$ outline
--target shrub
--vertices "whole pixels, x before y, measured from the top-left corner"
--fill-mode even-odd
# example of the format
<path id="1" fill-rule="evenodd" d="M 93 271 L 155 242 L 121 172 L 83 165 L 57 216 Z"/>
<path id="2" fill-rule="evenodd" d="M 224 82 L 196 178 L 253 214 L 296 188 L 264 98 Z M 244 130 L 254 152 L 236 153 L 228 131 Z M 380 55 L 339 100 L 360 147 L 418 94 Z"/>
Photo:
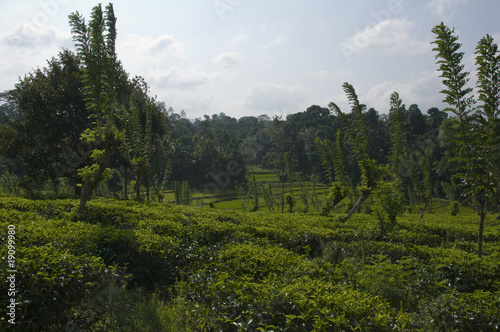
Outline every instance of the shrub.
<path id="1" fill-rule="evenodd" d="M 181 205 L 190 205 L 191 203 L 192 196 L 192 192 L 188 182 L 186 181 L 185 181 L 181 183 L 179 182 L 175 182 L 173 183 L 175 199 L 176 204 Z"/>
<path id="2" fill-rule="evenodd" d="M 58 330 L 68 321 L 71 308 L 77 305 L 86 298 L 94 294 L 109 281 L 118 275 L 119 270 L 113 267 L 109 267 L 104 264 L 101 258 L 85 255 L 77 256 L 72 254 L 67 250 L 57 249 L 50 245 L 39 247 L 24 248 L 19 245 L 16 252 L 17 270 L 15 283 L 17 292 L 15 300 L 19 303 L 16 314 L 16 327 L 20 330 Z M 1 299 L 3 303 L 7 303 L 7 292 L 1 292 Z M 2 317 L 6 317 L 5 306 L 1 306 Z M 1 246 L 2 256 L 6 257 L 5 246 Z M 6 280 L 6 271 L 2 270 L 2 280 Z"/>
<path id="3" fill-rule="evenodd" d="M 375 205 L 374 210 L 379 221 L 380 226 L 382 230 L 392 229 L 395 225 L 397 216 L 405 212 L 405 204 L 404 199 L 399 190 L 399 181 L 396 180 L 395 182 L 391 183 L 383 181 L 379 182 L 374 193 L 375 198 L 377 202 Z"/>
<path id="4" fill-rule="evenodd" d="M 457 216 L 459 214 L 459 210 L 460 204 L 458 201 L 453 201 L 450 206 L 450 214 L 453 216 Z"/>
<path id="5" fill-rule="evenodd" d="M 426 329 L 437 331 L 496 331 L 500 329 L 500 293 L 492 293 L 479 290 L 472 293 L 468 293 L 462 294 L 455 291 L 443 294 L 425 306 L 425 310 L 428 315 L 428 319 L 421 323 Z"/>

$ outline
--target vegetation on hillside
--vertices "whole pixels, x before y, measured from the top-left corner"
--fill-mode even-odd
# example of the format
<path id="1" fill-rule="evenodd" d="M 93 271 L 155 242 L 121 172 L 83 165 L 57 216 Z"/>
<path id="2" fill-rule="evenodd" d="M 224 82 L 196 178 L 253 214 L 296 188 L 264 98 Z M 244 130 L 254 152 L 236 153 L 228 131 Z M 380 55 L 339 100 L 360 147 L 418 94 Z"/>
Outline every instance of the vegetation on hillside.
<path id="1" fill-rule="evenodd" d="M 481 259 L 476 256 L 476 220 L 471 212 L 428 214 L 421 219 L 417 213 L 400 216 L 394 227 L 382 229 L 374 215 L 356 214 L 347 222 L 338 222 L 335 218 L 304 214 L 226 211 L 166 204 L 110 200 L 92 200 L 83 214 L 78 214 L 78 200 L 30 200 L 4 196 L 0 201 L 0 228 L 16 225 L 17 294 L 17 327 L 36 330 L 72 329 L 90 331 L 195 331 L 199 330 L 218 331 L 323 331 L 327 330 L 416 331 L 494 331 L 500 328 L 500 264 L 500 224 L 488 215 L 486 220 L 484 252 Z M 2 302 L 7 301 L 7 288 L 3 282 L 0 293 Z M 7 246 L 2 238 L 1 255 L 6 258 Z M 6 308 L 2 306 L 1 315 L 6 318 Z M 6 270 L 2 269 L 2 278 L 6 279 Z"/>

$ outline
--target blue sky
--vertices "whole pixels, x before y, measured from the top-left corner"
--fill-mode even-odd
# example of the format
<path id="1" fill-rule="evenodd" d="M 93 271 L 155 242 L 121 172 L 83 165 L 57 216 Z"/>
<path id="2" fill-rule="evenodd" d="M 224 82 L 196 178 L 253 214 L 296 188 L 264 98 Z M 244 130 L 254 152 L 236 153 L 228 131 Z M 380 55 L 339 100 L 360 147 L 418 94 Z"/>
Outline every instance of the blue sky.
<path id="1" fill-rule="evenodd" d="M 500 39 L 500 0 L 374 0 L 370 1 L 320 0 L 226 0 L 154 1 L 113 1 L 117 19 L 118 38 L 117 43 L 118 56 L 129 74 L 143 76 L 151 87 L 151 93 L 178 112 L 184 110 L 190 119 L 223 112 L 237 118 L 248 115 L 284 116 L 301 111 L 314 104 L 326 107 L 332 100 L 346 112 L 350 112 L 341 84 L 347 81 L 355 87 L 361 102 L 383 113 L 388 111 L 390 94 L 397 90 L 406 105 L 418 104 L 423 112 L 434 106 L 442 108 L 441 82 L 430 43 L 434 37 L 430 29 L 442 21 L 447 25 L 455 28 L 465 51 L 464 63 L 474 82 L 474 48 L 482 36 L 492 34 L 497 44 Z M 0 10 L 0 91 L 11 89 L 21 76 L 35 68 L 45 66 L 46 60 L 57 54 L 61 47 L 73 48 L 67 16 L 77 10 L 88 19 L 91 8 L 98 2 L 74 0 L 1 0 Z"/>

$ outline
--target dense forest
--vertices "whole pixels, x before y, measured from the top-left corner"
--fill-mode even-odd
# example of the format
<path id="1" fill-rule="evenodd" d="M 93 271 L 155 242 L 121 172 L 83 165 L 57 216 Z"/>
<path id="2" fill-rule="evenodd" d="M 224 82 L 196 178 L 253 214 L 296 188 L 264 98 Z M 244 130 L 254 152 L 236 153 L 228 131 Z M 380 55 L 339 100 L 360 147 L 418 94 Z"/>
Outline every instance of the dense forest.
<path id="1" fill-rule="evenodd" d="M 158 177 L 167 173 L 170 179 L 177 181 L 188 181 L 192 187 L 203 188 L 206 184 L 214 181 L 215 175 L 228 171 L 228 165 L 239 172 L 232 171 L 229 186 L 245 183 L 247 166 L 258 165 L 280 172 L 286 152 L 290 157 L 294 171 L 305 179 L 313 175 L 327 183 L 329 179 L 324 166 L 324 144 L 336 144 L 338 130 L 346 130 L 342 120 L 327 108 L 315 105 L 302 112 L 288 115 L 286 119 L 248 116 L 238 119 L 222 114 L 207 115 L 202 119 L 190 120 L 184 115 L 165 109 L 164 103 L 156 102 L 155 127 L 151 128 L 156 137 L 150 143 L 151 154 L 148 159 L 147 185 L 152 185 Z M 63 178 L 73 185 L 79 182 L 77 171 L 88 162 L 91 147 L 78 139 L 90 121 L 78 89 L 68 99 L 79 97 L 81 105 L 58 105 L 64 112 L 47 105 L 43 110 L 41 100 L 24 100 L 24 98 L 44 98 L 40 95 L 28 97 L 28 89 L 54 89 L 54 96 L 58 91 L 58 87 L 49 85 L 48 79 L 53 75 L 52 70 L 67 72 L 68 68 L 63 62 L 69 60 L 76 61 L 73 55 L 68 51 L 61 54 L 62 59 L 52 59 L 49 67 L 30 75 L 13 90 L 3 94 L 2 161 L 2 174 L 9 172 L 20 179 L 20 186 L 25 189 L 40 190 L 50 181 L 58 185 Z M 447 113 L 434 107 L 423 113 L 416 104 L 407 108 L 403 106 L 401 112 L 405 151 L 409 155 L 408 162 L 417 163 L 424 155 L 427 148 L 430 152 L 433 195 L 458 199 L 458 193 L 452 190 L 449 181 L 453 173 L 448 162 L 453 144 L 451 128 L 453 124 Z M 363 105 L 364 120 L 369 129 L 369 157 L 384 165 L 390 162 L 391 145 L 390 140 L 394 117 L 393 113 L 381 112 Z M 128 181 L 135 179 L 130 158 L 118 148 L 111 164 L 120 178 L 120 184 L 109 180 L 109 184 L 118 195 L 123 195 L 126 174 Z M 345 148 L 346 169 L 350 177 L 360 180 L 352 150 Z M 411 190 L 408 166 L 401 170 L 407 190 Z M 24 103 L 37 106 L 36 110 L 23 108 Z M 142 127 L 146 127 L 146 114 L 142 114 Z M 60 81 L 60 89 L 67 84 Z M 134 83 L 130 82 L 128 88 L 132 89 Z M 71 114 L 65 107 L 75 111 Z"/>

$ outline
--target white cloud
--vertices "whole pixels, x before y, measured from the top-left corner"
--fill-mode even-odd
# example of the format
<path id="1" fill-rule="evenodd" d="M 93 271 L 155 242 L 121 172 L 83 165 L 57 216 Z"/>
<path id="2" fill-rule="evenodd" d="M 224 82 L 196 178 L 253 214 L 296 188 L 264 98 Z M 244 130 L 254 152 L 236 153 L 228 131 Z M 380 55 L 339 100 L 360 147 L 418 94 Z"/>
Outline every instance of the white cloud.
<path id="1" fill-rule="evenodd" d="M 360 31 L 341 44 L 341 48 L 346 57 L 363 52 L 370 52 L 372 51 L 386 53 L 411 55 L 420 54 L 429 51 L 430 47 L 428 42 L 418 40 L 409 33 L 415 23 L 404 19 L 387 19 L 372 26 L 368 26 L 362 31 Z"/>
<path id="2" fill-rule="evenodd" d="M 337 70 L 333 72 L 329 72 L 328 70 L 322 69 L 313 73 L 312 74 L 313 77 L 322 80 L 337 80 L 335 79 L 342 80 L 346 81 L 345 80 L 350 77 L 354 74 L 353 72 L 348 70 L 342 69 Z"/>
<path id="3" fill-rule="evenodd" d="M 183 44 L 179 42 L 171 35 L 163 35 L 157 38 L 153 38 L 148 36 L 143 36 L 136 34 L 128 34 L 124 43 L 119 47 L 124 49 L 122 53 L 131 54 L 144 57 L 145 56 L 165 56 L 167 55 L 178 59 L 182 59 L 184 54 L 183 48 Z"/>
<path id="4" fill-rule="evenodd" d="M 260 110 L 264 112 L 273 111 L 281 111 L 285 112 L 291 110 L 296 111 L 301 107 L 306 98 L 306 91 L 301 87 L 286 85 L 280 85 L 269 83 L 259 83 L 252 86 L 248 91 L 246 95 L 246 104 L 251 108 Z"/>
<path id="5" fill-rule="evenodd" d="M 217 102 L 216 98 L 210 93 L 208 93 L 199 89 L 170 89 L 166 86 L 160 87 L 151 87 L 152 95 L 157 95 L 158 99 L 164 101 L 168 107 L 172 107 L 176 113 L 180 113 L 183 109 L 187 114 L 188 118 L 192 119 L 201 117 L 205 114 L 209 115 L 220 112 L 219 108 L 216 106 Z"/>
<path id="6" fill-rule="evenodd" d="M 19 23 L 12 29 L 7 30 L 0 34 L 0 57 L 2 60 L 0 63 L 0 85 L 5 89 L 9 89 L 13 88 L 18 79 L 38 67 L 42 67 L 47 65 L 47 60 L 58 55 L 57 54 L 61 51 L 61 47 L 72 48 L 73 44 L 70 33 L 52 26 L 38 27 L 32 24 L 26 23 Z"/>
<path id="7" fill-rule="evenodd" d="M 349 101 L 344 92 L 333 95 L 332 95 L 322 101 L 321 105 L 324 107 L 328 107 L 330 103 L 334 103 L 345 113 L 349 113 L 351 112 L 350 108 Z"/>
<path id="8" fill-rule="evenodd" d="M 71 35 L 69 32 L 60 30 L 53 26 L 49 26 L 39 27 L 34 24 L 28 23 L 19 23 L 15 28 L 11 29 L 0 35 L 0 44 L 5 45 L 2 47 L 7 47 L 15 49 L 22 49 L 23 52 L 28 51 L 39 53 L 41 48 L 49 48 L 63 46 L 69 47 L 73 45 Z"/>
<path id="9" fill-rule="evenodd" d="M 408 82 L 396 82 L 386 81 L 371 88 L 365 96 L 360 97 L 359 99 L 369 107 L 373 107 L 378 111 L 382 113 L 387 113 L 390 107 L 390 97 L 393 91 L 398 92 L 404 104 L 408 107 L 412 104 L 418 104 L 423 112 L 428 108 L 435 106 L 440 107 L 443 98 L 439 93 L 442 89 L 441 82 L 438 72 L 424 72 L 419 75 L 421 76 L 408 79 Z"/>
<path id="10" fill-rule="evenodd" d="M 169 89 L 185 88 L 198 86 L 206 84 L 214 80 L 214 74 L 210 74 L 204 71 L 199 69 L 199 66 L 193 66 L 195 68 L 187 69 L 177 66 L 173 66 L 173 67 L 149 71 L 145 74 L 145 78 L 153 84 Z"/>
<path id="11" fill-rule="evenodd" d="M 168 54 L 174 57 L 181 58 L 183 54 L 183 45 L 175 40 L 174 36 L 170 35 L 163 35 L 154 40 L 150 37 L 146 37 L 144 38 L 147 43 L 149 42 L 149 51 L 153 54 Z"/>
<path id="12" fill-rule="evenodd" d="M 203 73 L 197 73 L 197 69 L 186 70 L 180 67 L 172 66 L 178 64 L 182 64 L 184 57 L 183 44 L 175 39 L 173 35 L 164 35 L 154 38 L 137 34 L 128 34 L 123 41 L 117 42 L 117 53 L 119 58 L 123 63 L 125 69 L 133 75 L 143 75 L 151 85 L 156 84 L 163 84 L 167 82 L 175 87 L 186 86 L 191 86 L 201 84 Z M 170 67 L 166 67 L 165 63 L 168 63 Z"/>
<path id="13" fill-rule="evenodd" d="M 469 1 L 467 0 L 431 0 L 431 1 L 427 3 L 426 7 L 432 11 L 435 14 L 442 17 L 446 17 L 450 18 L 454 13 L 457 10 L 450 10 L 453 8 L 467 3 Z"/>
<path id="14" fill-rule="evenodd" d="M 260 46 L 260 48 L 264 49 L 279 45 L 280 44 L 288 40 L 288 38 L 282 36 L 278 36 L 268 43 L 264 45 Z"/>
<path id="15" fill-rule="evenodd" d="M 249 37 L 247 34 L 242 34 L 244 35 L 239 35 L 233 38 L 230 44 L 234 46 L 237 46 L 247 41 Z"/>
<path id="16" fill-rule="evenodd" d="M 225 68 L 229 68 L 234 66 L 237 65 L 240 60 L 241 56 L 238 52 L 223 52 L 217 56 L 212 59 L 212 62 L 215 64 Z"/>

